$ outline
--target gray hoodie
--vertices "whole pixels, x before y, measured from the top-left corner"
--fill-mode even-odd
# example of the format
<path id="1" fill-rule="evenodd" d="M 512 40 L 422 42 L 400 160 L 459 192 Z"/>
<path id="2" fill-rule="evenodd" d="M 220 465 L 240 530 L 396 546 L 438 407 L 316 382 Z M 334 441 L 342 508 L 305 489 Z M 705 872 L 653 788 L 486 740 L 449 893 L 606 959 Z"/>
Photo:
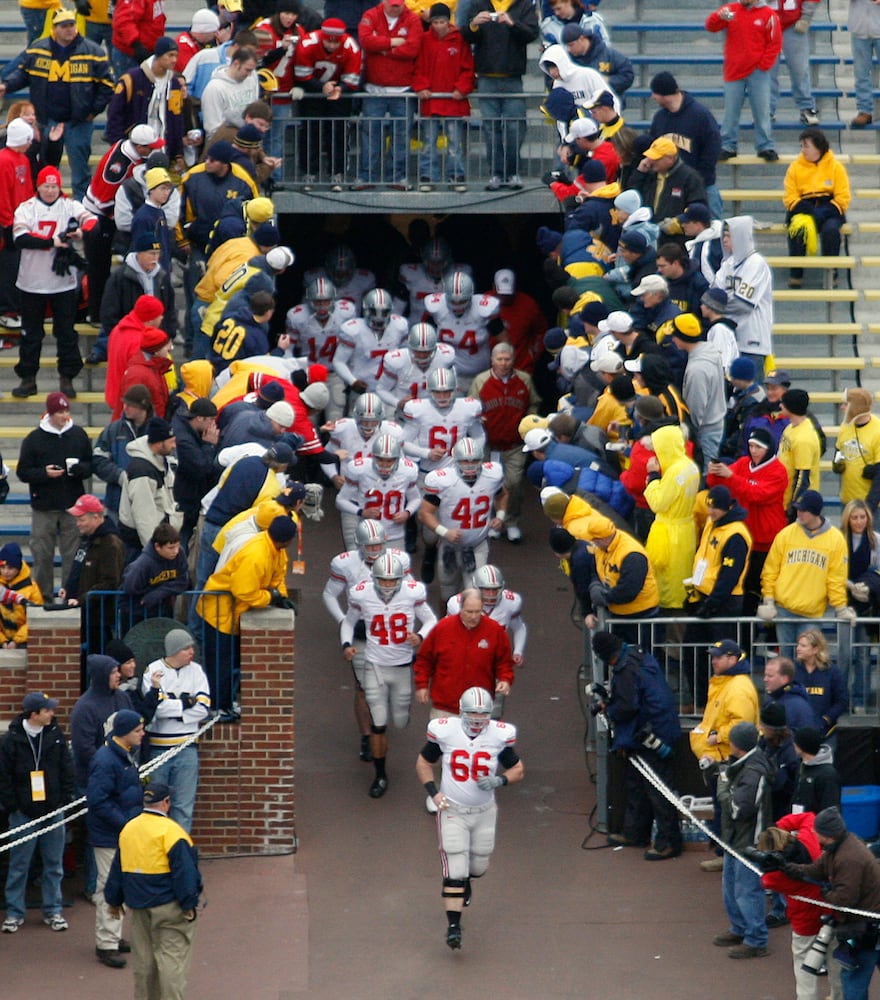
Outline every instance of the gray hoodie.
<path id="1" fill-rule="evenodd" d="M 773 287 L 771 270 L 765 259 L 755 250 L 753 233 L 754 221 L 751 216 L 738 216 L 723 220 L 730 234 L 731 251 L 724 250 L 724 257 L 712 285 L 725 290 L 728 296 L 728 306 L 725 315 L 736 322 L 736 338 L 740 353 L 765 356 L 773 353 L 772 337 L 773 315 Z"/>

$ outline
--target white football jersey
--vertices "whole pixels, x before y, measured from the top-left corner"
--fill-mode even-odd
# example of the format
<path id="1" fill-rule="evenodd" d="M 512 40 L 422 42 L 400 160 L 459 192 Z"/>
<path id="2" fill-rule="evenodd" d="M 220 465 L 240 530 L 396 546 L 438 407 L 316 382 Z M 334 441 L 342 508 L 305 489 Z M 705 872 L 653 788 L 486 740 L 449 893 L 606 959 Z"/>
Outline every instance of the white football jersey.
<path id="1" fill-rule="evenodd" d="M 348 282 L 343 285 L 336 285 L 337 293 L 337 300 L 345 299 L 352 303 L 357 314 L 361 311 L 362 300 L 366 293 L 376 287 L 376 277 L 371 271 L 364 269 L 356 269 Z M 316 268 L 306 271 L 303 279 L 305 288 L 313 281 L 319 278 L 325 278 L 329 280 L 333 280 L 324 268 Z"/>
<path id="2" fill-rule="evenodd" d="M 457 316 L 447 307 L 445 294 L 435 294 L 425 298 L 425 308 L 429 315 L 429 319 L 437 328 L 439 341 L 453 345 L 456 354 L 455 367 L 460 380 L 468 379 L 489 368 L 490 358 L 490 337 L 487 323 L 499 312 L 500 300 L 491 294 L 474 295 L 470 306 L 461 316 Z"/>
<path id="3" fill-rule="evenodd" d="M 455 717 L 442 717 L 431 720 L 427 728 L 427 739 L 437 744 L 442 752 L 442 773 L 440 790 L 445 797 L 461 806 L 470 807 L 486 805 L 494 799 L 494 790 L 481 790 L 477 782 L 482 777 L 495 775 L 498 768 L 498 756 L 508 747 L 514 747 L 516 739 L 516 727 L 501 721 L 491 720 L 483 733 L 472 739 L 464 732 L 460 719 Z"/>
<path id="4" fill-rule="evenodd" d="M 522 596 L 514 592 L 506 589 L 502 589 L 495 604 L 488 613 L 488 617 L 496 621 L 505 628 L 510 630 L 514 654 L 523 655 L 527 633 L 526 626 L 521 616 L 522 606 Z M 462 600 L 462 594 L 458 593 L 449 598 L 446 609 L 447 615 L 456 615 L 460 612 Z"/>
<path id="5" fill-rule="evenodd" d="M 425 496 L 434 496 L 441 500 L 435 512 L 442 526 L 461 530 L 460 546 L 474 547 L 487 538 L 492 514 L 493 497 L 503 488 L 504 472 L 501 463 L 487 462 L 481 465 L 480 473 L 472 486 L 466 483 L 453 464 L 429 473 L 425 479 L 424 488 Z"/>
<path id="6" fill-rule="evenodd" d="M 381 510 L 380 520 L 386 529 L 386 539 L 390 542 L 403 538 L 405 531 L 405 523 L 398 523 L 392 520 L 393 516 L 407 508 L 413 515 L 420 505 L 421 497 L 418 487 L 418 467 L 409 459 L 401 458 L 395 471 L 385 480 L 375 472 L 371 457 L 361 457 L 344 464 L 343 471 L 345 482 L 337 495 L 336 504 L 338 509 L 348 513 L 356 513 L 359 509 L 377 508 Z"/>
<path id="7" fill-rule="evenodd" d="M 419 367 L 413 362 L 410 350 L 404 347 L 389 352 L 385 355 L 382 374 L 376 390 L 381 399 L 389 405 L 396 408 L 399 403 L 407 399 L 423 398 L 427 396 L 427 375 L 438 368 L 451 368 L 455 361 L 455 351 L 449 344 L 438 344 L 434 356 L 426 370 Z"/>
<path id="8" fill-rule="evenodd" d="M 357 379 L 363 381 L 370 391 L 374 391 L 382 374 L 383 360 L 386 353 L 400 346 L 405 342 L 408 332 L 407 322 L 402 316 L 392 315 L 381 337 L 377 337 L 365 320 L 358 318 L 350 320 L 340 328 L 338 345 L 334 361 L 334 369 L 348 386 Z"/>
<path id="9" fill-rule="evenodd" d="M 338 554 L 331 560 L 329 577 L 325 585 L 322 597 L 325 606 L 338 625 L 345 618 L 345 612 L 342 608 L 339 599 L 342 594 L 347 594 L 350 589 L 362 581 L 372 579 L 372 564 L 363 559 L 359 550 L 355 549 Z M 411 570 L 410 556 L 403 550 L 387 546 L 383 551 L 394 555 L 401 561 L 405 574 L 409 577 Z"/>
<path id="10" fill-rule="evenodd" d="M 443 293 L 444 288 L 445 277 L 457 271 L 471 275 L 472 270 L 469 264 L 452 264 L 446 273 L 438 279 L 431 278 L 421 263 L 406 263 L 400 266 L 399 279 L 408 292 L 408 316 L 411 324 L 421 322 L 425 314 L 424 300 L 430 295 Z"/>
<path id="11" fill-rule="evenodd" d="M 471 437 L 481 448 L 485 442 L 485 433 L 481 422 L 482 406 L 479 400 L 471 398 L 461 398 L 454 400 L 448 408 L 441 410 L 436 407 L 432 399 L 428 397 L 410 400 L 405 403 L 403 411 L 404 421 L 404 451 L 418 459 L 422 471 L 431 471 L 451 464 L 451 450 L 458 440 L 464 437 Z M 445 456 L 438 460 L 429 459 L 428 454 L 433 447 L 444 447 Z"/>
<path id="12" fill-rule="evenodd" d="M 365 440 L 357 426 L 356 418 L 348 417 L 337 420 L 332 431 L 328 445 L 327 450 L 335 454 L 344 453 L 344 461 L 351 461 L 355 459 L 371 456 L 373 445 L 377 437 L 382 434 L 387 434 L 397 440 L 403 440 L 403 430 L 398 424 L 388 420 L 381 421 L 375 433 Z"/>
<path id="13" fill-rule="evenodd" d="M 60 195 L 50 206 L 35 196 L 21 203 L 14 211 L 12 228 L 13 238 L 29 234 L 48 240 L 64 234 L 71 219 L 82 222 L 91 217 L 80 201 Z M 56 250 L 24 249 L 20 252 L 17 286 L 21 291 L 43 294 L 57 293 L 76 289 L 79 278 L 77 270 L 71 267 L 68 275 L 57 275 L 52 269 L 56 254 Z M 6 261 L 6 268 L 13 266 L 12 262 Z"/>
<path id="14" fill-rule="evenodd" d="M 315 315 L 308 303 L 302 303 L 289 310 L 286 317 L 286 331 L 290 337 L 294 354 L 307 356 L 311 363 L 319 363 L 331 368 L 338 343 L 339 330 L 342 324 L 357 317 L 356 309 L 349 300 L 342 299 L 334 302 L 326 323 L 322 324 Z"/>
<path id="15" fill-rule="evenodd" d="M 387 604 L 379 595 L 371 579 L 362 581 L 350 589 L 348 596 L 348 611 L 340 629 L 341 642 L 352 641 L 347 637 L 358 621 L 364 621 L 366 636 L 366 660 L 380 666 L 401 666 L 412 662 L 414 648 L 406 642 L 407 634 L 417 631 L 425 638 L 436 622 L 436 617 L 427 602 L 427 593 L 423 583 L 405 577 L 400 588 Z M 416 620 L 423 624 L 420 629 L 416 629 Z"/>

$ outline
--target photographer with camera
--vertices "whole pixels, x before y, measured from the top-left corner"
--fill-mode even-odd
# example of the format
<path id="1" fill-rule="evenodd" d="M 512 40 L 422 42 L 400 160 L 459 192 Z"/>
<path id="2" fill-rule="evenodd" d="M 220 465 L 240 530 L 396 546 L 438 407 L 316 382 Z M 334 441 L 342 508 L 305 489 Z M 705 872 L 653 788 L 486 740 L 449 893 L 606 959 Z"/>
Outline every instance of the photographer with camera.
<path id="1" fill-rule="evenodd" d="M 782 868 L 785 875 L 802 882 L 814 882 L 821 887 L 821 898 L 832 907 L 841 906 L 880 914 L 880 868 L 873 854 L 857 836 L 848 831 L 838 807 L 828 807 L 815 816 L 814 828 L 817 839 L 822 848 L 821 857 L 808 864 L 785 863 Z M 847 966 L 842 969 L 841 977 L 844 1000 L 867 1000 L 870 983 L 875 967 L 880 961 L 880 921 L 865 920 L 845 914 L 846 924 L 840 922 L 835 932 L 838 939 L 849 943 Z"/>
<path id="2" fill-rule="evenodd" d="M 604 712 L 611 726 L 611 749 L 624 756 L 637 755 L 650 767 L 664 784 L 671 787 L 674 783 L 673 750 L 681 734 L 675 698 L 655 658 L 608 631 L 598 631 L 592 636 L 593 653 L 606 664 L 610 672 L 609 689 L 598 683 L 591 686 L 593 715 Z M 651 861 L 677 857 L 682 852 L 682 836 L 677 812 L 674 806 L 631 765 L 626 771 L 627 800 L 621 833 L 608 834 L 608 843 L 613 846 L 638 847 L 648 846 L 643 857 Z M 652 846 L 651 839 L 652 823 L 656 819 L 657 833 Z"/>
<path id="3" fill-rule="evenodd" d="M 54 333 L 57 343 L 57 365 L 61 391 L 69 398 L 75 398 L 76 392 L 72 380 L 83 368 L 75 326 L 79 289 L 78 268 L 85 269 L 86 263 L 72 248 L 72 241 L 81 239 L 83 231 L 95 227 L 97 220 L 79 202 L 63 195 L 61 188 L 61 175 L 56 167 L 44 167 L 38 174 L 36 195 L 20 204 L 14 212 L 13 231 L 14 245 L 21 253 L 16 285 L 24 294 L 21 302 L 22 332 L 19 349 L 19 361 L 14 370 L 22 382 L 11 392 L 16 398 L 37 395 L 36 377 L 39 370 L 42 342 L 45 335 L 44 323 L 47 311 L 51 307 Z"/>
<path id="4" fill-rule="evenodd" d="M 755 849 L 746 850 L 746 855 L 766 873 L 761 878 L 762 887 L 786 896 L 787 915 L 792 927 L 792 953 L 796 990 L 796 1000 L 822 1000 L 827 993 L 816 974 L 802 967 L 807 956 L 831 911 L 792 897 L 799 896 L 822 900 L 820 887 L 797 881 L 781 871 L 784 864 L 815 862 L 823 852 L 814 829 L 815 814 L 811 812 L 783 815 L 760 834 Z M 832 1000 L 838 1000 L 842 997 L 839 962 L 828 961 L 827 966 Z"/>

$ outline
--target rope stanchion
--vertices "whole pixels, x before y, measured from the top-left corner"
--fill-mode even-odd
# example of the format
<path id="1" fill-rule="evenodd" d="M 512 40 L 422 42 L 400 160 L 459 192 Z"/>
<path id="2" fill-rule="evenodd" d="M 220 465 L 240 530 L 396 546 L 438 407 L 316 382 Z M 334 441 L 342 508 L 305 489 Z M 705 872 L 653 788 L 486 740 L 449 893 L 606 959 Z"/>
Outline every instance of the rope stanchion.
<path id="1" fill-rule="evenodd" d="M 87 807 L 71 815 L 62 815 L 69 811 L 85 804 L 86 797 L 82 796 L 41 817 L 0 833 L 0 853 L 6 852 L 18 845 L 52 830 L 87 813 Z M 222 714 L 216 713 L 207 723 L 180 744 L 170 747 L 160 755 L 139 767 L 139 774 L 141 778 L 147 777 L 187 747 L 198 740 L 220 720 Z M 46 821 L 57 816 L 62 817 L 49 826 L 45 826 Z M 19 834 L 36 827 L 40 827 L 23 837 Z"/>
<path id="2" fill-rule="evenodd" d="M 692 822 L 724 851 L 756 875 L 764 875 L 763 871 L 739 853 L 724 841 L 690 810 L 680 797 L 667 786 L 641 757 L 634 755 L 626 758 L 636 771 L 668 800 L 678 811 Z M 880 923 L 880 913 L 832 904 L 827 901 L 792 894 L 793 899 L 826 909 L 832 908 L 835 912 L 849 914 Z"/>

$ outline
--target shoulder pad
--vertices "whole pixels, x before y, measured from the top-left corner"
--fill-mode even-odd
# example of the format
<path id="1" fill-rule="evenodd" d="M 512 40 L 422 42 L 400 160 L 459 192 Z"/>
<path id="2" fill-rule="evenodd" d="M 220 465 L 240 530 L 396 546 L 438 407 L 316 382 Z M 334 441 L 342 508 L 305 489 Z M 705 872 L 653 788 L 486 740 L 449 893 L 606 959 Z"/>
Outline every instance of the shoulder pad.
<path id="1" fill-rule="evenodd" d="M 342 298 L 337 300 L 334 304 L 334 313 L 344 314 L 352 318 L 352 319 L 357 317 L 356 311 L 353 302 L 349 299 Z"/>
<path id="2" fill-rule="evenodd" d="M 435 292 L 426 296 L 423 302 L 424 309 L 432 313 L 438 313 L 445 304 L 445 294 Z"/>

